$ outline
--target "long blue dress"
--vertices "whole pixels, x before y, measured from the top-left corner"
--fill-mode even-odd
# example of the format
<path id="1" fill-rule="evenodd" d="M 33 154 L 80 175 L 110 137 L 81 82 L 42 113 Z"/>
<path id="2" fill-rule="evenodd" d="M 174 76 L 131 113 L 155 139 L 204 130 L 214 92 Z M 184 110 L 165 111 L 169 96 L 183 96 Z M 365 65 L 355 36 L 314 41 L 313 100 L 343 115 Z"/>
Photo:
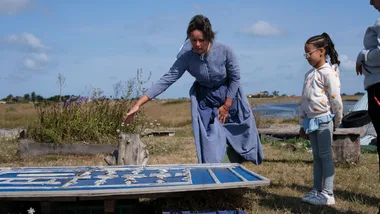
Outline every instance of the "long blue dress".
<path id="1" fill-rule="evenodd" d="M 181 49 L 176 60 L 170 70 L 159 79 L 152 87 L 147 90 L 146 95 L 150 98 L 154 98 L 163 92 L 176 81 L 187 71 L 196 79 L 189 92 L 191 100 L 191 105 L 192 125 L 196 147 L 197 155 L 199 163 L 221 163 L 226 153 L 226 143 L 228 141 L 235 151 L 246 160 L 250 161 L 257 165 L 261 164 L 264 156 L 253 113 L 248 101 L 240 85 L 240 69 L 235 55 L 231 49 L 226 45 L 216 42 L 212 43 L 208 54 L 199 55 L 191 49 L 191 45 L 188 41 Z M 221 124 L 218 119 L 218 108 L 225 103 L 226 97 L 233 99 L 232 105 L 229 112 L 229 117 L 227 123 Z"/>

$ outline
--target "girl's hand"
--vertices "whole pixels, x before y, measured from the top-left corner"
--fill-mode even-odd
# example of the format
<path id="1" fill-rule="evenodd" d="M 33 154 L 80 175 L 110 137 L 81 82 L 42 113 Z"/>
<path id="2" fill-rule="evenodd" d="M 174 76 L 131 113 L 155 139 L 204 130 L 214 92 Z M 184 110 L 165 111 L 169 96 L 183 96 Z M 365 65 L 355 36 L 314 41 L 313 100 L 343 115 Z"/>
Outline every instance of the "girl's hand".
<path id="1" fill-rule="evenodd" d="M 307 134 L 306 134 L 304 129 L 302 128 L 300 128 L 299 133 L 301 138 L 307 139 Z"/>
<path id="2" fill-rule="evenodd" d="M 139 109 L 139 105 L 135 104 L 128 112 L 124 121 L 124 125 L 130 124 L 133 120 L 134 117 L 136 113 Z"/>
<path id="3" fill-rule="evenodd" d="M 360 64 L 356 63 L 356 71 L 357 75 L 362 75 L 362 64 Z"/>
<path id="4" fill-rule="evenodd" d="M 220 123 L 224 124 L 227 120 L 228 118 L 229 108 L 225 107 L 227 106 L 221 105 L 223 106 L 219 107 L 218 112 L 218 118 L 220 122 Z"/>

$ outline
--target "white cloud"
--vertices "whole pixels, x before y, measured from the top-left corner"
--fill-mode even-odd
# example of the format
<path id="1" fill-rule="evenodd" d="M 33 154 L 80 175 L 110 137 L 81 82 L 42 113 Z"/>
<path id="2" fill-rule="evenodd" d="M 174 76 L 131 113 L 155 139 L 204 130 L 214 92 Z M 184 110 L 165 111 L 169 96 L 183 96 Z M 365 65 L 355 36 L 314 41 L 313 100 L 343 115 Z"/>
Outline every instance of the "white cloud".
<path id="1" fill-rule="evenodd" d="M 249 27 L 242 29 L 242 32 L 248 34 L 248 35 L 259 36 L 264 36 L 262 37 L 269 36 L 276 36 L 284 34 L 284 31 L 280 29 L 276 26 L 266 21 L 260 20 L 258 21 Z"/>
<path id="2" fill-rule="evenodd" d="M 0 0 L 0 14 L 14 14 L 28 7 L 28 6 L 31 2 L 31 0 Z"/>
<path id="3" fill-rule="evenodd" d="M 52 48 L 43 43 L 39 38 L 30 33 L 24 33 L 11 35 L 4 41 L 5 47 L 15 50 L 21 51 L 26 54 L 23 59 L 19 63 L 19 68 L 23 69 L 34 70 L 45 70 L 50 63 L 49 56 L 45 53 Z"/>
<path id="4" fill-rule="evenodd" d="M 50 49 L 51 48 L 47 46 L 42 43 L 41 40 L 32 34 L 30 33 L 24 33 L 17 35 L 10 35 L 6 42 L 9 44 L 23 47 L 24 48 L 35 51 L 42 51 Z"/>
<path id="5" fill-rule="evenodd" d="M 24 68 L 32 70 L 40 70 L 45 69 L 49 62 L 49 60 L 46 54 L 42 53 L 32 53 L 23 60 L 22 59 L 22 64 Z"/>
<path id="6" fill-rule="evenodd" d="M 339 58 L 340 62 L 341 60 L 341 64 L 340 66 L 345 70 L 349 70 L 354 71 L 356 66 L 356 61 L 349 59 L 350 58 L 346 55 L 343 55 L 339 56 Z"/>

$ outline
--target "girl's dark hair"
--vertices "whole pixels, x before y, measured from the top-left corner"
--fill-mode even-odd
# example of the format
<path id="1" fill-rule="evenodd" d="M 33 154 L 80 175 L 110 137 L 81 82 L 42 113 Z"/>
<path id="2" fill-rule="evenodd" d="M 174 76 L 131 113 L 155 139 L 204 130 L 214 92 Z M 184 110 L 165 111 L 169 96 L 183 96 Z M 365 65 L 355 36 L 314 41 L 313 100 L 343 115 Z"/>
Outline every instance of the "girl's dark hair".
<path id="1" fill-rule="evenodd" d="M 326 52 L 326 54 L 330 56 L 330 60 L 332 64 L 337 64 L 338 66 L 340 65 L 340 61 L 338 59 L 338 54 L 336 50 L 333 42 L 328 34 L 324 32 L 320 35 L 314 36 L 308 39 L 306 43 L 307 44 L 312 44 L 316 46 L 318 48 L 324 48 Z"/>
<path id="2" fill-rule="evenodd" d="M 202 32 L 205 40 L 212 42 L 213 41 L 215 37 L 215 33 L 212 29 L 212 26 L 208 18 L 202 15 L 197 15 L 193 17 L 190 22 L 187 29 L 187 35 L 186 40 L 189 39 L 190 33 L 194 31 L 194 30 L 198 30 Z"/>

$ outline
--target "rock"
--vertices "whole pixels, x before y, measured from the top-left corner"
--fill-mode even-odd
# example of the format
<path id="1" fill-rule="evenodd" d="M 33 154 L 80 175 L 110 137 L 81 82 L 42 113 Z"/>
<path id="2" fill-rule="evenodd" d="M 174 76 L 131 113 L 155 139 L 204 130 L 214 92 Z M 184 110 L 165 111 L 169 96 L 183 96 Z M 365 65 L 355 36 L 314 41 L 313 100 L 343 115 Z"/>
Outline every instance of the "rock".
<path id="1" fill-rule="evenodd" d="M 12 140 L 20 138 L 25 138 L 26 133 L 26 129 L 18 128 L 14 128 L 16 129 L 0 129 L 0 139 L 3 140 Z"/>

